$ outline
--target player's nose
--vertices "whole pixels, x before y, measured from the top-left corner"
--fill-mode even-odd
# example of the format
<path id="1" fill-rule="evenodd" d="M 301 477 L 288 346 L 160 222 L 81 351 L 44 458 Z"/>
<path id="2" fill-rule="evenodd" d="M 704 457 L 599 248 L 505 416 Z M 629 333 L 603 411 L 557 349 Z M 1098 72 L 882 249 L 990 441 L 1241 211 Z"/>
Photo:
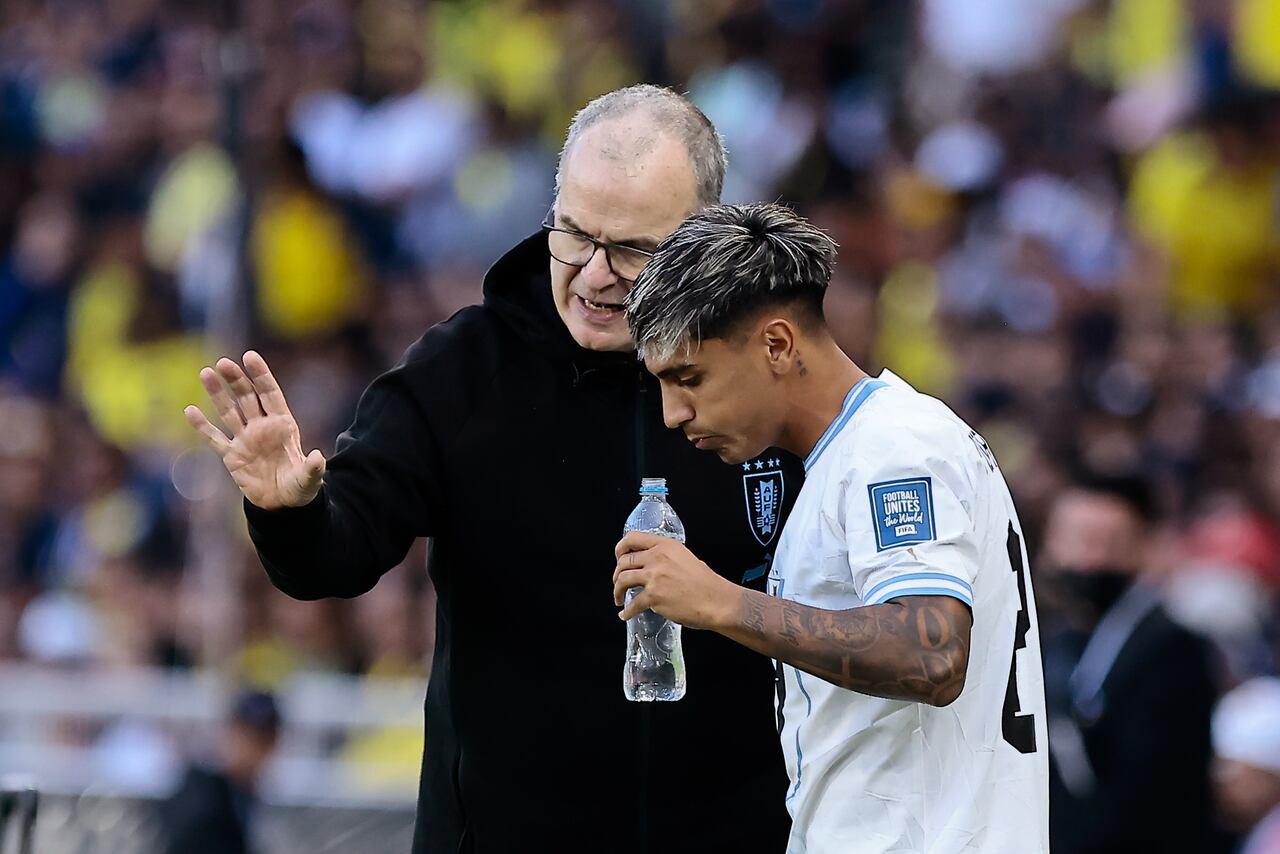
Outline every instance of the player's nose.
<path id="1" fill-rule="evenodd" d="M 671 429 L 677 429 L 690 422 L 694 416 L 694 410 L 687 400 L 678 399 L 676 395 L 664 389 L 662 395 L 664 424 Z"/>

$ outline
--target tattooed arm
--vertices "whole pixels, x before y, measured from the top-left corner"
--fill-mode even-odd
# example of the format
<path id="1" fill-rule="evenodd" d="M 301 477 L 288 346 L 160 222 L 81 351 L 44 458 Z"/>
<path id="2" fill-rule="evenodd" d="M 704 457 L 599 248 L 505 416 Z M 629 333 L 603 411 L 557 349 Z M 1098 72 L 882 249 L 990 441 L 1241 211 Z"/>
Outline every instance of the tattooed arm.
<path id="1" fill-rule="evenodd" d="M 883 604 L 838 611 L 815 608 L 742 588 L 736 614 L 713 629 L 754 650 L 847 689 L 874 696 L 922 702 L 942 707 L 957 699 L 963 687 L 967 668 L 972 617 L 965 603 L 947 596 L 906 596 Z"/>
<path id="2" fill-rule="evenodd" d="M 945 706 L 956 699 L 963 688 L 968 661 L 972 616 L 965 603 L 947 596 L 905 596 L 883 604 L 838 611 L 810 607 L 740 587 L 715 573 L 679 542 L 635 532 L 618 544 L 614 584 L 615 603 L 621 606 L 627 588 L 644 588 L 620 614 L 624 620 L 649 607 L 686 627 L 712 629 L 756 651 L 849 690 L 876 696 Z"/>

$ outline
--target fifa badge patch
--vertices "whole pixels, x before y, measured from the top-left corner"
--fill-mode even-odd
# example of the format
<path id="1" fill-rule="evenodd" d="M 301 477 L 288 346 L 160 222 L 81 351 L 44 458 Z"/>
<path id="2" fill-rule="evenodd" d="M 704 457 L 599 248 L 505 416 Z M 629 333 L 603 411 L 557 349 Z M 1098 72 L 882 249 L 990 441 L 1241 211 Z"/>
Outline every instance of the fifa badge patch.
<path id="1" fill-rule="evenodd" d="M 748 522 L 753 535 L 762 546 L 767 546 L 777 537 L 784 495 L 785 485 L 780 458 L 762 458 L 743 463 L 743 484 Z"/>
<path id="2" fill-rule="evenodd" d="M 868 485 L 877 541 L 877 551 L 930 541 L 936 539 L 936 527 L 933 508 L 931 478 L 921 477 Z"/>

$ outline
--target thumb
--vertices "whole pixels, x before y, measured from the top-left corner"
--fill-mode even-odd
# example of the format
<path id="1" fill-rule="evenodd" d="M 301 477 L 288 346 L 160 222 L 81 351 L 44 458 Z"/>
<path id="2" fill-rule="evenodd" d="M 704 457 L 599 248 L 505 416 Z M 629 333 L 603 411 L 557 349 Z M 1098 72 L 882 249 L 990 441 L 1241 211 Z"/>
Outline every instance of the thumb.
<path id="1" fill-rule="evenodd" d="M 310 488 L 315 487 L 321 479 L 326 469 L 326 461 L 320 449 L 313 449 L 304 460 L 304 475 L 306 486 Z"/>

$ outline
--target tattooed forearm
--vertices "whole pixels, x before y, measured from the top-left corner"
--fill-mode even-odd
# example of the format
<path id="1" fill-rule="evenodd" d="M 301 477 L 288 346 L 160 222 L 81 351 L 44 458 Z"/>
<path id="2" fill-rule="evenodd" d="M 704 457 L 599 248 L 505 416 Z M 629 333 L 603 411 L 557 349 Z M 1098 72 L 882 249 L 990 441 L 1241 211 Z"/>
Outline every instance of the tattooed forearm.
<path id="1" fill-rule="evenodd" d="M 884 604 L 841 611 L 822 610 L 744 589 L 736 622 L 719 631 L 748 647 L 845 688 L 874 696 L 923 702 L 940 706 L 952 702 L 962 691 L 967 666 L 972 618 L 965 604 L 944 596 L 903 597 Z"/>

